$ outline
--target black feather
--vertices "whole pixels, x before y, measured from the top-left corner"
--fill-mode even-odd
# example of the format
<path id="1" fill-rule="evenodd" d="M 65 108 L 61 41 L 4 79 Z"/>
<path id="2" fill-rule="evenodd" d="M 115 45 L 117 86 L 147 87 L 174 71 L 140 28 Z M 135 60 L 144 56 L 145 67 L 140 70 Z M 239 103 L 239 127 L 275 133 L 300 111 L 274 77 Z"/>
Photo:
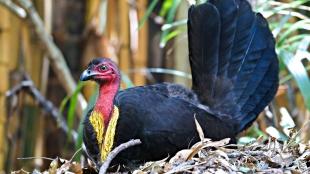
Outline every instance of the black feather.
<path id="1" fill-rule="evenodd" d="M 205 33 L 191 32 L 203 30 L 201 29 L 191 29 L 201 27 L 201 23 L 192 21 L 205 21 L 208 17 L 201 15 L 194 15 L 195 11 L 199 11 L 202 7 L 192 7 L 189 12 L 189 19 L 188 23 L 189 33 L 189 48 L 192 74 L 193 76 L 193 90 L 197 93 L 201 103 L 207 106 L 212 113 L 223 119 L 227 119 L 238 123 L 240 130 L 244 129 L 245 125 L 250 124 L 257 116 L 262 109 L 258 110 L 258 103 L 264 100 L 265 107 L 272 98 L 263 97 L 267 91 L 274 91 L 277 87 L 276 79 L 272 80 L 264 77 L 267 75 L 274 77 L 278 75 L 277 71 L 278 61 L 275 53 L 274 40 L 266 21 L 260 14 L 255 14 L 252 10 L 250 4 L 245 0 L 210 0 L 209 2 L 216 8 L 220 16 L 219 27 L 220 35 L 215 35 L 211 38 L 205 37 Z M 204 56 L 200 50 L 204 52 L 213 51 L 218 51 L 218 57 Z M 203 45 L 208 45 L 213 44 L 214 37 L 219 37 L 221 42 L 214 42 L 218 48 L 203 47 Z M 204 25 L 210 27 L 209 31 L 213 33 L 212 22 Z M 276 70 L 269 73 L 270 67 Z M 252 100 L 254 96 L 258 101 Z M 274 97 L 274 92 L 269 94 Z M 272 67 L 268 66 L 272 63 L 274 64 Z M 271 85 L 265 85 L 265 83 L 271 83 Z M 209 16 L 214 16 L 212 12 Z M 211 70 L 205 70 L 210 67 Z M 210 78 L 201 78 L 210 76 Z"/>
<path id="2" fill-rule="evenodd" d="M 213 103 L 214 101 L 212 99 L 216 77 L 218 70 L 219 53 L 220 33 L 220 19 L 219 12 L 213 4 L 207 3 L 195 7 L 193 6 L 189 9 L 188 18 L 189 16 L 188 25 L 189 51 L 189 57 L 191 66 L 193 81 L 193 89 L 197 94 L 202 103 L 205 104 Z M 208 85 L 200 83 L 202 82 L 208 82 Z"/>

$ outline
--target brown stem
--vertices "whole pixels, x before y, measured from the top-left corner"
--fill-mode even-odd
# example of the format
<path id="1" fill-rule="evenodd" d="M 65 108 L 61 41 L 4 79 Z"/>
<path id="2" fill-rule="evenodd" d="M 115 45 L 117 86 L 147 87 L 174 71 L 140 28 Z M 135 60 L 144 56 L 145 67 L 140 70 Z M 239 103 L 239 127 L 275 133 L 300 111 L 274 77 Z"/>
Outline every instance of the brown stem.
<path id="1" fill-rule="evenodd" d="M 123 143 L 118 146 L 113 150 L 110 152 L 107 158 L 103 164 L 101 165 L 100 169 L 99 174 L 104 174 L 106 173 L 109 166 L 112 160 L 122 151 L 128 148 L 136 145 L 141 144 L 141 143 L 140 139 L 134 139 L 136 140 L 131 140 L 125 143 Z"/>
<path id="2" fill-rule="evenodd" d="M 53 102 L 48 101 L 33 84 L 33 82 L 28 78 L 28 79 L 23 81 L 18 85 L 14 86 L 11 90 L 7 91 L 6 96 L 8 98 L 10 98 L 18 94 L 19 92 L 24 91 L 28 93 L 31 96 L 38 102 L 39 106 L 43 108 L 45 112 L 49 115 L 56 121 L 58 125 L 64 132 L 68 134 L 69 132 L 69 130 L 66 123 L 58 109 L 51 103 Z M 73 130 L 71 130 L 71 134 L 73 138 L 74 142 L 76 142 L 77 138 L 77 133 Z"/>

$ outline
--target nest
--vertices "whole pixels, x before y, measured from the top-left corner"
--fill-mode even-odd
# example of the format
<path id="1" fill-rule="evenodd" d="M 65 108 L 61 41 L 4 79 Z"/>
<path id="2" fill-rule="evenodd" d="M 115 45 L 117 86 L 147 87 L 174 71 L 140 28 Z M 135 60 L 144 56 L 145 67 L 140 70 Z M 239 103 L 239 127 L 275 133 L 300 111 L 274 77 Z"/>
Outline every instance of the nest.
<path id="1" fill-rule="evenodd" d="M 210 139 L 204 138 L 202 134 L 200 134 L 202 140 L 190 148 L 179 151 L 176 155 L 168 160 L 168 158 L 158 161 L 144 163 L 146 164 L 131 172 L 135 174 L 154 173 L 165 173 L 169 174 L 176 173 L 229 173 L 233 174 L 246 173 L 275 173 L 279 174 L 283 173 L 287 174 L 291 173 L 296 174 L 310 173 L 310 143 L 305 144 L 301 143 L 296 143 L 296 139 L 292 138 L 285 142 L 278 141 L 274 138 L 270 138 L 267 140 L 263 140 L 263 138 L 259 138 L 252 142 L 244 145 L 233 145 L 229 144 L 229 139 L 224 139 L 220 141 L 211 141 Z M 80 163 L 68 160 L 57 158 L 52 161 L 49 170 L 42 172 L 36 170 L 31 173 L 99 173 L 95 166 L 89 165 L 87 167 L 83 167 Z M 20 170 L 12 173 L 27 173 L 26 171 Z"/>

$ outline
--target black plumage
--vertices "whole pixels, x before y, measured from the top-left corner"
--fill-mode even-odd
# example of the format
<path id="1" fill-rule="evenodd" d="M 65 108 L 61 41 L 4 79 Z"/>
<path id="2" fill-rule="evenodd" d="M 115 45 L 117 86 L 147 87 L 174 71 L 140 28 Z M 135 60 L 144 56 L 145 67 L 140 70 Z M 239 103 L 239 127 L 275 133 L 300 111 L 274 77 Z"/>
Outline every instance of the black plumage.
<path id="1" fill-rule="evenodd" d="M 261 14 L 254 13 L 246 0 L 210 0 L 203 4 L 190 7 L 188 15 L 189 58 L 193 80 L 192 91 L 179 85 L 167 83 L 136 87 L 114 92 L 112 104 L 119 108 L 119 116 L 116 127 L 113 147 L 132 139 L 140 139 L 142 144 L 128 149 L 120 153 L 113 164 L 128 164 L 132 162 L 142 162 L 152 160 L 158 160 L 173 155 L 181 149 L 189 147 L 199 140 L 194 120 L 195 116 L 203 129 L 205 136 L 214 140 L 219 140 L 225 138 L 231 138 L 235 143 L 235 136 L 250 125 L 264 108 L 271 101 L 275 94 L 278 86 L 278 62 L 275 52 L 275 41 L 268 27 L 268 23 Z M 116 65 L 110 59 L 100 58 L 90 62 L 87 70 L 82 74 L 81 79 L 86 80 L 91 79 L 95 81 L 103 88 L 116 83 L 114 79 L 119 75 Z M 85 119 L 84 135 L 83 140 L 91 157 L 96 161 L 100 161 L 100 150 L 93 127 L 89 120 L 92 111 L 91 109 Z M 105 75 L 101 76 L 100 70 Z"/>
<path id="2" fill-rule="evenodd" d="M 209 107 L 213 114 L 220 118 L 229 120 L 237 124 L 238 131 L 242 131 L 253 122 L 258 114 L 270 101 L 273 97 L 277 89 L 278 83 L 278 62 L 275 52 L 275 41 L 268 27 L 268 24 L 261 14 L 253 12 L 249 3 L 245 0 L 210 0 L 209 2 L 196 7 L 192 6 L 189 11 L 188 29 L 189 41 L 189 55 L 193 80 L 193 89 L 200 99 L 201 103 Z"/>

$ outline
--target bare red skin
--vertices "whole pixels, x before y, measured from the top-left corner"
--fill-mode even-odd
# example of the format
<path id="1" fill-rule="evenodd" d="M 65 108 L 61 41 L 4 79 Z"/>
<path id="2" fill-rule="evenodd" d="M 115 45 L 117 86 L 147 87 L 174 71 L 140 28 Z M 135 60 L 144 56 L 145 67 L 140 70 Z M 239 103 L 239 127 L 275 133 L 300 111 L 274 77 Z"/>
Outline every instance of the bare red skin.
<path id="1" fill-rule="evenodd" d="M 100 112 L 102 116 L 104 121 L 105 126 L 106 128 L 111 118 L 114 105 L 114 98 L 117 93 L 119 89 L 120 83 L 120 74 L 115 64 L 111 62 L 107 61 L 95 66 L 92 71 L 96 73 L 97 75 L 93 77 L 93 80 L 96 81 L 99 85 L 99 93 L 98 98 L 94 107 L 94 111 Z M 105 71 L 100 70 L 99 66 L 103 66 L 101 65 L 106 65 L 109 69 Z"/>

